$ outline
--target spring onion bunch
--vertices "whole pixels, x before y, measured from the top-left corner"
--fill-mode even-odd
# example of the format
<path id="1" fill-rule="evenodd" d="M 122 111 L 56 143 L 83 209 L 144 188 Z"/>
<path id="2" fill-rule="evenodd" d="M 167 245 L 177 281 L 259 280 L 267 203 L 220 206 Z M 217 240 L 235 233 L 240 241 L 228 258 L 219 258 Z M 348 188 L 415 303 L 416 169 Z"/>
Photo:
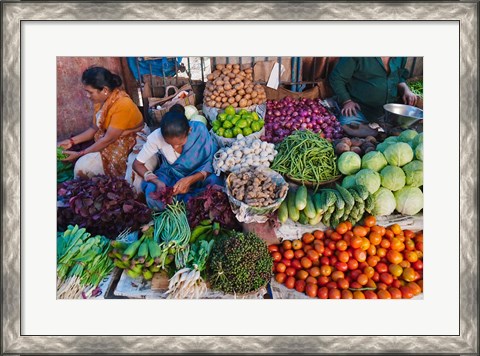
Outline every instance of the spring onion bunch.
<path id="1" fill-rule="evenodd" d="M 170 280 L 169 287 L 167 292 L 168 298 L 194 298 L 198 299 L 203 297 L 207 291 L 207 287 L 205 281 L 202 276 L 202 272 L 206 269 L 206 264 L 214 243 L 213 239 L 208 242 L 205 240 L 197 241 L 191 245 L 186 267 L 177 271 Z"/>
<path id="2" fill-rule="evenodd" d="M 77 299 L 81 297 L 87 298 L 99 292 L 97 288 L 101 281 L 113 270 L 114 266 L 108 255 L 111 249 L 109 240 L 103 236 L 98 235 L 92 237 L 90 233 L 86 232 L 86 228 L 79 228 L 78 225 L 73 226 L 69 225 L 63 235 L 57 236 L 57 298 L 62 299 Z"/>

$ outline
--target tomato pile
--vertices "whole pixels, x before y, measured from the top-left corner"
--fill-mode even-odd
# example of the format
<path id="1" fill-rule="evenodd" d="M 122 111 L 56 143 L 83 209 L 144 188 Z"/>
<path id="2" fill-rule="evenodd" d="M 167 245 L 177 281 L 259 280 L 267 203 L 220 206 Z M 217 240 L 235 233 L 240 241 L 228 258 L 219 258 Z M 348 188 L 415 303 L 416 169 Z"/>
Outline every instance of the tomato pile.
<path id="1" fill-rule="evenodd" d="M 423 231 L 402 230 L 398 223 L 387 227 L 377 225 L 374 215 L 364 218 L 363 225 L 353 225 L 348 221 L 342 222 L 334 229 L 324 231 L 316 230 L 312 233 L 305 233 L 300 240 L 285 240 L 280 244 L 275 244 L 268 247 L 274 262 L 275 280 L 290 289 L 294 289 L 312 298 L 329 299 L 409 299 L 421 293 L 423 289 Z"/>

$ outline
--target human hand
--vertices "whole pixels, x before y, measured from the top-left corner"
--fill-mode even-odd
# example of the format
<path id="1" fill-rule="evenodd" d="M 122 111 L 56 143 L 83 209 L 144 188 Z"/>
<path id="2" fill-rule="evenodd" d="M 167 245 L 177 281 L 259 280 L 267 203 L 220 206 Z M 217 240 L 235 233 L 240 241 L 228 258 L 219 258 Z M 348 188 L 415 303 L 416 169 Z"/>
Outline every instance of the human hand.
<path id="1" fill-rule="evenodd" d="M 192 183 L 189 177 L 186 177 L 181 179 L 174 185 L 173 190 L 173 194 L 175 195 L 180 194 L 184 194 L 188 192 Z"/>
<path id="2" fill-rule="evenodd" d="M 345 116 L 356 116 L 357 114 L 357 110 L 361 111 L 360 110 L 360 106 L 358 103 L 351 101 L 347 101 L 343 106 L 342 111 L 341 109 L 341 114 Z"/>
<path id="3" fill-rule="evenodd" d="M 56 146 L 61 147 L 66 150 L 70 149 L 72 146 L 72 144 L 71 139 L 67 139 L 62 141 L 61 141 L 56 144 L 58 145 Z"/>
<path id="4" fill-rule="evenodd" d="M 411 90 L 406 90 L 402 98 L 404 104 L 411 105 L 411 106 L 415 105 L 415 104 L 417 100 L 417 96 L 410 91 Z"/>
<path id="5" fill-rule="evenodd" d="M 156 187 L 156 191 L 160 191 L 166 188 L 166 187 L 165 183 L 158 179 L 156 179 L 151 182 L 154 183 Z"/>
<path id="6" fill-rule="evenodd" d="M 65 151 L 62 153 L 67 154 L 69 156 L 62 160 L 63 161 L 71 162 L 76 160 L 82 156 L 82 154 L 81 152 L 71 151 Z"/>

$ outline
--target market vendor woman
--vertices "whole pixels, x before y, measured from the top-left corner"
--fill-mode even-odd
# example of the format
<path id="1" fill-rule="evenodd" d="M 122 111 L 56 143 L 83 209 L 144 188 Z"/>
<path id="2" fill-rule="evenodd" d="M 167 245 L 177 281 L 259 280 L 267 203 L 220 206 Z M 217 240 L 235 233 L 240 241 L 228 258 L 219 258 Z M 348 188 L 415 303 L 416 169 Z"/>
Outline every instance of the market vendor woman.
<path id="1" fill-rule="evenodd" d="M 82 81 L 86 94 L 93 103 L 95 113 L 91 127 L 85 131 L 64 141 L 59 142 L 58 145 L 68 150 L 74 145 L 92 140 L 96 141 L 92 145 L 80 152 L 72 151 L 65 151 L 69 156 L 64 161 L 76 161 L 74 169 L 74 176 L 91 176 L 100 174 L 115 177 L 125 177 L 127 168 L 127 161 L 129 154 L 133 151 L 135 146 L 142 146 L 150 132 L 143 119 L 141 112 L 125 91 L 121 90 L 122 81 L 119 76 L 102 67 L 91 67 L 83 72 Z"/>
<path id="2" fill-rule="evenodd" d="M 382 105 L 399 101 L 413 106 L 418 98 L 410 90 L 405 81 L 409 72 L 405 69 L 407 57 L 341 57 L 329 77 L 330 84 L 341 107 L 341 115 L 338 119 L 343 126 L 351 123 L 366 124 L 377 121 L 385 113 Z"/>
<path id="3" fill-rule="evenodd" d="M 221 179 L 213 174 L 213 157 L 218 148 L 216 143 L 210 135 L 206 126 L 202 122 L 188 121 L 183 113 L 169 111 L 161 120 L 160 127 L 150 134 L 145 144 L 133 164 L 133 168 L 144 180 L 142 187 L 149 207 L 160 210 L 164 208 L 164 204 L 158 200 L 152 198 L 150 194 L 158 190 L 162 190 L 166 187 L 173 187 L 173 193 L 178 199 L 186 201 L 191 197 L 199 193 L 209 184 L 222 184 Z M 159 168 L 153 172 L 147 169 L 144 163 L 157 154 L 161 154 L 162 162 Z"/>

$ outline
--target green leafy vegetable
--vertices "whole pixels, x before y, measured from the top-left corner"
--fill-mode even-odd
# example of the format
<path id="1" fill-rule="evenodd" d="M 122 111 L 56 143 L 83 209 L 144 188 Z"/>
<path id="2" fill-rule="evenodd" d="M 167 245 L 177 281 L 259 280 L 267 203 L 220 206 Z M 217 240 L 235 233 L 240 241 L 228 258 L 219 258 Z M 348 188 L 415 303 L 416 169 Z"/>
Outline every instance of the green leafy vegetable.
<path id="1" fill-rule="evenodd" d="M 56 151 L 57 155 L 57 160 L 62 160 L 68 157 L 68 156 L 69 155 L 64 153 L 64 149 L 61 147 L 57 147 Z"/>
<path id="2" fill-rule="evenodd" d="M 421 98 L 423 98 L 423 80 L 418 80 L 410 82 L 407 84 L 410 89 L 412 92 L 414 94 L 420 97 Z"/>
<path id="3" fill-rule="evenodd" d="M 94 295 L 98 292 L 97 288 L 100 283 L 113 269 L 114 265 L 109 256 L 111 248 L 109 241 L 105 237 L 98 235 L 92 237 L 90 233 L 86 232 L 86 228 L 79 228 L 78 225 L 73 226 L 69 225 L 65 232 L 57 236 L 57 298 L 68 299 L 87 298 Z"/>
<path id="4" fill-rule="evenodd" d="M 62 147 L 57 147 L 56 151 L 57 155 L 57 183 L 62 183 L 68 180 L 74 179 L 73 178 L 73 164 L 69 162 L 63 162 L 62 160 L 68 157 L 68 155 L 62 152 L 64 152 L 64 151 Z"/>

